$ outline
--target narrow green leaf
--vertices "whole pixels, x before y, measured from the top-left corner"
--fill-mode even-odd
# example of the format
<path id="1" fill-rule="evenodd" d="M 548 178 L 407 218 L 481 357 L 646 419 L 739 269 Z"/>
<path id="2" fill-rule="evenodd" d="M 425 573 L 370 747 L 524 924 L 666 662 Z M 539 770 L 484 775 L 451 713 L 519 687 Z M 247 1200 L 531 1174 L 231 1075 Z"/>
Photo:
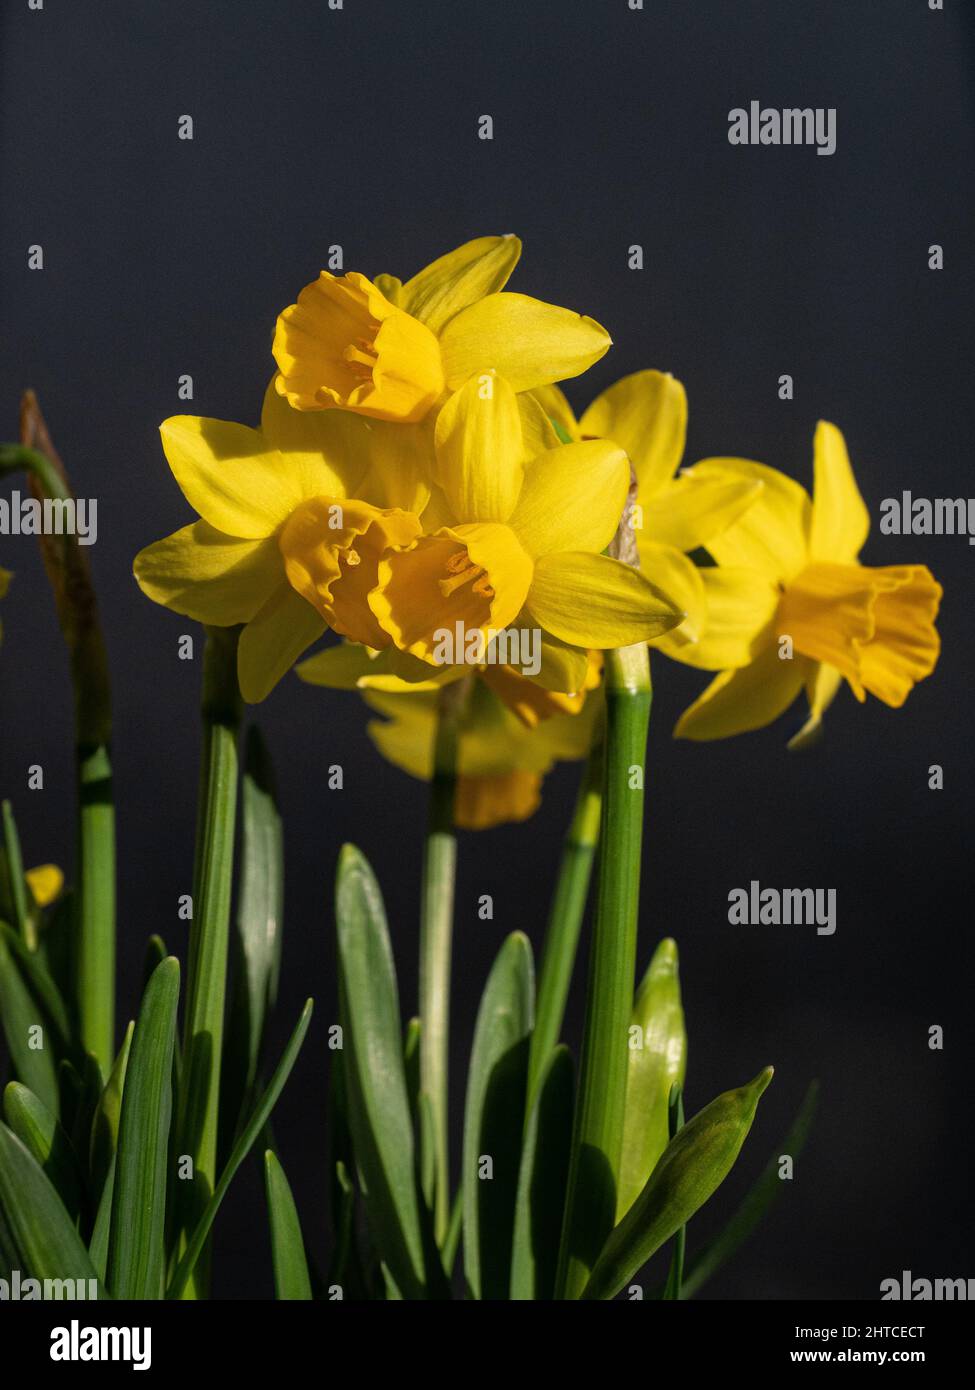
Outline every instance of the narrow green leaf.
<path id="1" fill-rule="evenodd" d="M 19 837 L 10 801 L 5 799 L 0 805 L 0 820 L 2 824 L 4 856 L 4 864 L 8 878 L 8 886 L 16 928 L 22 939 L 26 940 L 29 926 L 29 904 Z"/>
<path id="2" fill-rule="evenodd" d="M 60 1115 L 60 1105 L 57 1068 L 47 1018 L 28 988 L 8 946 L 7 934 L 0 931 L 0 1019 L 17 1076 L 44 1104 L 55 1115 Z"/>
<path id="3" fill-rule="evenodd" d="M 308 999 L 303 1009 L 297 1024 L 268 1085 L 240 1134 L 212 1195 L 204 1210 L 175 1272 L 167 1293 L 168 1298 L 175 1299 L 180 1298 L 200 1257 L 223 1199 L 234 1177 L 268 1120 L 286 1083 L 305 1038 L 313 1009 L 313 1001 Z"/>
<path id="4" fill-rule="evenodd" d="M 730 1171 L 751 1126 L 760 1097 L 772 1078 L 772 1068 L 766 1068 L 751 1083 L 720 1095 L 689 1121 L 668 1145 L 639 1197 L 610 1235 L 598 1257 L 581 1297 L 587 1300 L 612 1299 L 663 1244 L 708 1200 Z"/>
<path id="5" fill-rule="evenodd" d="M 265 1176 L 276 1296 L 277 1300 L 312 1300 L 311 1285 L 300 1224 L 292 1193 L 284 1171 L 274 1153 L 269 1149 L 265 1154 Z"/>
<path id="6" fill-rule="evenodd" d="M 672 939 L 660 942 L 637 992 L 631 1020 L 622 1147 L 616 1217 L 619 1222 L 642 1189 L 669 1140 L 668 1104 L 673 1084 L 683 1085 L 686 1070 L 687 1040 L 679 983 L 677 946 Z"/>
<path id="7" fill-rule="evenodd" d="M 115 1176 L 115 1157 L 113 1156 L 99 1199 L 97 1213 L 89 1245 L 89 1255 L 100 1279 L 104 1285 L 106 1277 Z"/>
<path id="8" fill-rule="evenodd" d="M 231 944 L 234 973 L 234 987 L 229 1015 L 221 1089 L 221 1148 L 228 1151 L 242 1117 L 251 1107 L 265 1040 L 266 1024 L 276 1001 L 281 956 L 284 878 L 282 826 L 270 758 L 258 727 L 251 726 L 246 735 L 241 799 L 242 825 L 237 914 Z"/>
<path id="9" fill-rule="evenodd" d="M 119 1122 L 126 1071 L 135 1024 L 130 1020 L 125 1032 L 123 1043 L 97 1105 L 92 1121 L 88 1150 L 90 1182 L 93 1194 L 100 1195 L 117 1151 Z"/>
<path id="10" fill-rule="evenodd" d="M 10 1082 L 4 1092 L 3 1102 L 4 1118 L 11 1131 L 20 1139 L 53 1184 L 72 1220 L 77 1220 L 82 1210 L 84 1183 L 78 1158 L 69 1137 L 55 1116 L 31 1090 L 17 1082 Z"/>
<path id="11" fill-rule="evenodd" d="M 336 907 L 341 1004 L 344 1035 L 343 1063 L 350 1127 L 370 1225 L 381 1257 L 397 1287 L 408 1300 L 425 1297 L 423 1244 L 415 1176 L 415 1141 L 411 1123 L 403 1057 L 401 1023 L 394 964 L 380 889 L 366 860 L 353 846 L 345 845 L 340 853 L 336 889 Z"/>
<path id="12" fill-rule="evenodd" d="M 62 1052 L 67 1049 L 71 1036 L 71 1028 L 68 1010 L 60 989 L 51 974 L 42 953 L 31 951 L 11 928 L 0 921 L 0 934 L 17 963 L 26 984 L 45 1011 L 54 1030 L 57 1049 Z"/>
<path id="13" fill-rule="evenodd" d="M 679 1301 L 683 1298 L 682 1287 L 687 1228 L 686 1224 L 679 1227 L 674 1238 L 674 1247 L 670 1269 L 662 1298 L 669 1301 Z M 673 1082 L 668 1108 L 668 1142 L 673 1139 L 684 1124 L 684 1112 L 681 1085 L 677 1082 Z"/>
<path id="14" fill-rule="evenodd" d="M 162 1296 L 165 1273 L 165 1229 L 169 1139 L 172 1104 L 172 1065 L 180 980 L 179 962 L 170 956 L 157 967 L 143 997 L 131 1044 L 121 1104 L 108 1256 L 107 1281 L 114 1295 L 121 1299 L 156 1299 Z"/>
<path id="15" fill-rule="evenodd" d="M 55 1281 L 63 1298 L 66 1280 L 97 1281 L 97 1274 L 73 1222 L 50 1180 L 22 1142 L 4 1125 L 0 1123 L 0 1263 L 6 1278 L 15 1267 L 24 1276 Z M 99 1283 L 99 1298 L 104 1295 Z"/>
<path id="16" fill-rule="evenodd" d="M 762 1173 L 723 1230 L 706 1246 L 702 1249 L 691 1263 L 684 1280 L 683 1298 L 691 1298 L 704 1284 L 740 1247 L 787 1186 L 779 1177 L 780 1156 L 788 1153 L 794 1160 L 803 1149 L 813 1122 L 818 1098 L 819 1084 L 814 1080 L 810 1085 L 788 1133 L 772 1155 Z"/>
<path id="17" fill-rule="evenodd" d="M 539 1079 L 537 1095 L 526 1126 L 516 1204 L 511 1277 L 511 1300 L 552 1300 L 554 1291 L 572 1136 L 574 1076 L 571 1055 L 565 1046 L 555 1047 Z"/>
<path id="18" fill-rule="evenodd" d="M 524 933 L 514 932 L 504 941 L 487 980 L 476 1021 L 466 1092 L 462 1177 L 463 1203 L 464 1270 L 471 1296 L 478 1299 L 506 1299 L 509 1293 L 515 1204 L 524 1120 L 528 1054 L 534 1007 L 534 977 L 530 943 Z"/>
<path id="19" fill-rule="evenodd" d="M 168 953 L 164 942 L 161 936 L 153 933 L 147 940 L 143 966 L 142 987 L 144 991 L 152 975 L 159 964 L 167 957 Z"/>

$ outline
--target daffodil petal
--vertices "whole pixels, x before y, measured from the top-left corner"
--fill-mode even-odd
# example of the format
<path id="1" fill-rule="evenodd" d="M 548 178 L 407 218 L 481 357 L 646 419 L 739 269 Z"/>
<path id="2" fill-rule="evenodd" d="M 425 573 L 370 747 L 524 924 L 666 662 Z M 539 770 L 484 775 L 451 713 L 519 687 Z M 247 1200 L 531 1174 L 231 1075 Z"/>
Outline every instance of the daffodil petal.
<path id="1" fill-rule="evenodd" d="M 500 236 L 488 236 L 471 240 L 434 261 L 401 287 L 400 299 L 392 301 L 425 324 L 436 334 L 458 312 L 479 300 L 504 288 L 521 255 L 521 241 L 511 234 Z"/>
<path id="2" fill-rule="evenodd" d="M 240 540 L 226 536 L 204 521 L 198 521 L 143 549 L 135 558 L 133 570 L 140 588 L 151 600 L 197 621 L 217 626 L 230 626 L 251 620 L 283 579 L 283 564 L 276 539 Z"/>
<path id="3" fill-rule="evenodd" d="M 404 301 L 404 287 L 402 281 L 397 277 L 389 274 L 381 273 L 375 277 L 373 282 L 382 295 L 392 304 L 399 308 L 405 308 Z"/>
<path id="4" fill-rule="evenodd" d="M 445 402 L 436 421 L 435 441 L 439 481 L 454 514 L 466 522 L 506 522 L 515 508 L 524 475 L 524 446 L 518 398 L 506 380 L 491 373 L 471 378 Z"/>
<path id="5" fill-rule="evenodd" d="M 57 899 L 61 892 L 64 884 L 64 874 L 58 865 L 47 863 L 27 870 L 24 875 L 36 905 L 42 908 L 47 907 Z"/>
<path id="6" fill-rule="evenodd" d="M 160 428 L 164 451 L 173 473 L 185 497 L 205 521 L 229 536 L 254 539 L 269 536 L 303 498 L 295 476 L 282 465 L 280 455 L 269 449 L 262 433 L 239 424 L 194 416 L 178 416 L 167 419 Z"/>
<path id="7" fill-rule="evenodd" d="M 810 533 L 810 555 L 813 560 L 848 562 L 855 560 L 869 533 L 870 517 L 855 480 L 843 435 L 836 426 L 821 420 L 817 425 L 814 437 L 814 486 Z"/>
<path id="8" fill-rule="evenodd" d="M 835 668 L 824 663 L 808 662 L 808 669 L 805 681 L 806 696 L 809 703 L 809 716 L 799 731 L 787 744 L 789 751 L 797 751 L 816 743 L 821 732 L 823 714 L 832 702 L 843 682 L 842 674 Z"/>
<path id="9" fill-rule="evenodd" d="M 530 818 L 538 809 L 541 803 L 542 774 L 517 769 L 488 776 L 458 776 L 455 798 L 454 819 L 459 828 L 471 830 L 491 829 L 504 824 L 520 823 Z"/>
<path id="10" fill-rule="evenodd" d="M 805 659 L 779 660 L 777 644 L 773 642 L 747 666 L 719 674 L 681 717 L 674 731 L 674 736 L 699 741 L 710 741 L 762 728 L 771 723 L 791 705 L 802 687 L 807 668 Z"/>
<path id="11" fill-rule="evenodd" d="M 576 694 L 584 689 L 589 669 L 589 658 L 586 650 L 563 641 L 541 628 L 541 649 L 540 670 L 531 678 L 546 691 L 563 694 Z M 514 624 L 520 629 L 529 628 L 535 620 L 527 613 Z"/>
<path id="12" fill-rule="evenodd" d="M 464 676 L 464 668 L 447 668 L 433 673 L 429 664 L 393 647 L 377 651 L 358 643 L 344 642 L 324 649 L 296 666 L 296 674 L 307 683 L 330 688 L 350 690 L 372 689 L 389 692 L 414 692 L 422 690 L 435 690 Z"/>
<path id="13" fill-rule="evenodd" d="M 780 596 L 778 588 L 759 571 L 744 568 L 719 566 L 702 568 L 699 572 L 705 596 L 705 616 L 698 640 L 674 653 L 681 662 L 701 669 L 719 671 L 746 665 L 752 660 L 757 643 L 761 642 L 776 612 Z"/>
<path id="14" fill-rule="evenodd" d="M 654 638 L 678 624 L 684 615 L 638 570 L 605 556 L 583 552 L 564 552 L 542 556 L 536 563 L 526 608 L 539 624 L 566 642 L 580 647 L 606 649 Z"/>
<path id="15" fill-rule="evenodd" d="M 241 633 L 238 648 L 238 677 L 242 696 L 247 703 L 255 704 L 263 701 L 301 655 L 325 630 L 326 624 L 313 607 L 286 582 L 279 586 Z"/>
<path id="16" fill-rule="evenodd" d="M 566 443 L 581 440 L 582 436 L 573 410 L 567 398 L 558 386 L 553 383 L 535 388 L 531 394 L 549 419 L 555 424 L 562 433 L 561 442 Z"/>
<path id="17" fill-rule="evenodd" d="M 294 409 L 276 388 L 276 378 L 272 378 L 265 393 L 261 418 L 261 431 L 268 447 L 280 455 L 283 467 L 293 475 L 302 498 L 320 495 L 341 496 L 358 495 L 358 484 L 371 466 L 370 447 L 373 436 L 368 427 L 371 422 L 350 412 L 328 411 L 305 411 Z"/>
<path id="18" fill-rule="evenodd" d="M 638 497 L 644 531 L 648 539 L 686 552 L 708 546 L 710 541 L 734 523 L 756 500 L 762 489 L 762 482 L 742 479 L 701 479 L 688 476 L 680 476 L 664 486 L 644 508 Z"/>
<path id="19" fill-rule="evenodd" d="M 734 458 L 709 458 L 686 470 L 687 476 L 697 481 L 726 482 L 732 480 L 763 483 L 761 492 L 734 523 L 709 540 L 707 548 L 718 563 L 758 568 L 776 582 L 784 582 L 795 576 L 807 563 L 811 502 L 804 488 L 777 470 L 752 461 Z"/>
<path id="20" fill-rule="evenodd" d="M 521 419 L 524 454 L 526 463 L 567 441 L 561 438 L 552 421 L 540 403 L 536 393 L 523 392 L 516 395 Z"/>
<path id="21" fill-rule="evenodd" d="M 556 551 L 583 550 L 602 551 L 616 533 L 627 498 L 630 477 L 628 460 L 621 449 L 609 441 L 593 440 L 556 447 L 535 459 L 526 471 L 524 484 L 510 523 L 529 553 L 538 557 Z"/>
<path id="22" fill-rule="evenodd" d="M 473 375 L 492 369 L 503 375 L 518 392 L 579 375 L 605 354 L 612 342 L 605 329 L 592 319 L 523 295 L 506 292 L 487 296 L 458 313 L 444 328 L 440 340 L 448 388 L 457 389 Z"/>
<path id="23" fill-rule="evenodd" d="M 676 607 L 685 613 L 684 620 L 677 626 L 654 640 L 654 645 L 668 654 L 678 658 L 700 637 L 705 628 L 707 608 L 702 570 L 680 551 L 670 546 L 659 545 L 638 534 L 638 549 L 642 573 L 673 601 Z"/>
<path id="24" fill-rule="evenodd" d="M 648 503 L 673 476 L 683 456 L 687 421 L 687 400 L 683 385 L 671 375 L 654 370 L 644 370 L 622 378 L 597 397 L 583 414 L 580 424 L 581 435 L 611 439 L 626 451 L 636 471 L 641 502 Z"/>

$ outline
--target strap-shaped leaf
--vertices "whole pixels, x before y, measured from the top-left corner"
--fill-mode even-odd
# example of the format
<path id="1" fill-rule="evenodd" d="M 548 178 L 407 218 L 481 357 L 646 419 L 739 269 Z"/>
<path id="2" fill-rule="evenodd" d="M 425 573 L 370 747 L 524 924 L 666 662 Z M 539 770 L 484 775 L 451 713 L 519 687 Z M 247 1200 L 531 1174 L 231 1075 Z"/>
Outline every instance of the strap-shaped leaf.
<path id="1" fill-rule="evenodd" d="M 293 1068 L 307 1032 L 313 1008 L 313 1000 L 307 999 L 296 1026 L 268 1085 L 240 1134 L 212 1195 L 201 1216 L 167 1291 L 167 1298 L 180 1298 L 202 1252 L 223 1199 L 234 1177 L 268 1120 Z"/>
<path id="2" fill-rule="evenodd" d="M 612 1299 L 664 1242 L 671 1238 L 710 1197 L 730 1171 L 751 1126 L 759 1099 L 772 1077 L 772 1068 L 767 1068 L 748 1084 L 720 1095 L 677 1132 L 668 1145 L 638 1198 L 607 1239 L 581 1296 L 585 1299 Z"/>
<path id="3" fill-rule="evenodd" d="M 507 1299 L 509 1291 L 515 1204 L 518 1183 L 527 1078 L 527 1064 L 534 1005 L 534 977 L 530 943 L 524 933 L 514 932 L 504 941 L 487 980 L 477 1017 L 468 1074 L 463 1147 L 464 1269 L 472 1298 Z"/>
<path id="4" fill-rule="evenodd" d="M 89 1170 L 92 1193 L 95 1198 L 100 1197 L 117 1149 L 119 1123 L 125 1078 L 135 1024 L 130 1021 L 107 1082 L 96 1106 L 92 1121 L 89 1145 Z"/>
<path id="5" fill-rule="evenodd" d="M 72 1220 L 49 1179 L 21 1141 L 4 1125 L 0 1123 L 0 1273 L 6 1279 L 15 1268 L 24 1276 L 55 1281 L 64 1296 L 65 1280 L 97 1281 L 97 1273 Z M 99 1297 L 105 1296 L 99 1283 Z"/>
<path id="6" fill-rule="evenodd" d="M 34 1093 L 54 1115 L 61 1113 L 56 1063 L 46 1015 L 27 986 L 7 941 L 7 930 L 0 930 L 0 1020 L 18 1079 Z"/>
<path id="7" fill-rule="evenodd" d="M 180 981 L 179 962 L 170 956 L 155 969 L 145 992 L 132 1038 L 121 1105 L 106 1279 L 115 1297 L 122 1299 L 159 1299 L 162 1295 L 165 1276 L 165 1232 L 168 1153 L 172 1107 L 172 1065 Z"/>
<path id="8" fill-rule="evenodd" d="M 29 1088 L 12 1081 L 5 1089 L 3 1101 L 4 1118 L 11 1131 L 21 1140 L 51 1181 L 72 1219 L 77 1220 L 82 1209 L 84 1184 L 78 1157 L 69 1137 L 55 1116 Z"/>
<path id="9" fill-rule="evenodd" d="M 410 1299 L 426 1297 L 423 1245 L 415 1171 L 415 1147 L 404 1068 L 402 1033 L 395 970 L 380 888 L 364 856 L 349 844 L 340 853 L 336 891 L 336 908 L 344 1048 L 343 1063 L 349 1122 L 370 1225 L 380 1256 L 401 1296 Z"/>
<path id="10" fill-rule="evenodd" d="M 550 1300 L 554 1294 L 572 1136 L 574 1076 L 571 1055 L 565 1046 L 555 1047 L 541 1073 L 536 1096 L 526 1127 L 516 1203 L 510 1295 L 512 1300 Z"/>
<path id="11" fill-rule="evenodd" d="M 272 1259 L 276 1296 L 278 1300 L 311 1300 L 312 1296 L 308 1266 L 299 1219 L 292 1192 L 284 1171 L 276 1156 L 270 1149 L 265 1154 L 265 1179 L 271 1238 Z"/>

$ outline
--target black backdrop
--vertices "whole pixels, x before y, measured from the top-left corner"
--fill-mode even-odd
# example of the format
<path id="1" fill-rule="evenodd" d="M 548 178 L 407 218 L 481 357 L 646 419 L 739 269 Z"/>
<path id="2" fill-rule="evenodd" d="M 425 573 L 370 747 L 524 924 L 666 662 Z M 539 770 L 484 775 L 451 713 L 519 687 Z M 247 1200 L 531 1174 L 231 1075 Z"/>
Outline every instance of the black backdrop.
<path id="1" fill-rule="evenodd" d="M 614 351 L 569 392 L 577 407 L 619 375 L 652 364 L 684 380 L 691 404 L 688 456 L 743 453 L 810 480 L 812 427 L 821 415 L 842 426 L 876 525 L 879 500 L 906 488 L 930 497 L 971 492 L 973 47 L 960 0 L 931 13 L 925 0 L 649 0 L 641 13 L 622 0 L 350 1 L 334 12 L 322 1 L 46 0 L 42 12 L 9 0 L 2 19 L 0 435 L 13 437 L 20 388 L 35 386 L 79 493 L 99 497 L 99 541 L 91 553 L 115 672 L 122 1014 L 132 1012 L 146 935 L 155 930 L 185 954 L 176 898 L 190 887 L 196 778 L 198 665 L 176 660 L 176 639 L 188 622 L 149 604 L 130 577 L 133 552 L 190 519 L 158 447 L 157 422 L 178 411 L 177 377 L 193 374 L 197 412 L 254 422 L 268 374 L 273 318 L 340 242 L 349 267 L 407 275 L 470 235 L 515 230 L 526 242 L 515 288 L 588 311 L 611 329 Z M 942 665 L 899 713 L 839 696 L 822 746 L 801 758 L 783 749 L 794 722 L 719 745 L 674 744 L 669 731 L 703 678 L 657 660 L 640 957 L 666 932 L 678 937 L 691 1036 L 690 1108 L 774 1061 L 778 1069 L 739 1169 L 691 1234 L 700 1238 L 774 1148 L 812 1075 L 824 1085 L 819 1120 L 786 1202 L 708 1294 L 735 1298 L 877 1298 L 879 1281 L 906 1268 L 932 1278 L 973 1275 L 965 1209 L 971 1091 L 970 738 L 972 552 L 963 539 L 871 537 L 868 562 L 927 561 L 945 585 Z M 329 880 L 342 839 L 365 847 L 386 889 L 405 1001 L 413 1008 L 422 788 L 382 763 L 362 734 L 366 714 L 356 699 L 305 688 L 292 676 L 257 713 L 278 765 L 287 830 L 287 914 L 279 1041 L 309 989 L 320 998 L 314 1029 L 277 1114 L 276 1132 L 315 1249 L 325 1248 L 325 1026 L 335 1014 Z M 29 539 L 0 538 L 0 561 L 15 571 L 0 653 L 0 787 L 15 800 L 29 859 L 70 861 L 70 714 L 63 658 L 42 571 Z M 519 926 L 538 944 L 574 775 L 565 769 L 548 782 L 542 812 L 530 826 L 462 838 L 457 918 L 453 1089 L 456 1121 L 478 993 L 503 934 Z M 220 1294 L 267 1296 L 271 1285 L 257 1166 L 239 1177 L 220 1223 Z M 728 926 L 727 892 L 750 881 L 836 887 L 838 932 Z M 836 107 L 838 151 L 730 147 L 726 113 L 756 98 L 768 106 Z M 26 792 L 26 764 L 46 766 L 45 792 Z M 344 762 L 345 790 L 327 791 L 326 768 Z M 477 920 L 478 894 L 494 894 L 495 921 Z M 26 270 L 29 244 L 44 245 L 44 272 Z M 945 790 L 927 790 L 929 764 L 945 765 Z M 645 270 L 627 269 L 629 244 L 644 245 Z M 929 271 L 927 247 L 945 246 L 945 270 Z M 928 1051 L 929 1025 L 944 1026 L 945 1051 Z M 475 138 L 482 113 L 496 122 L 492 144 Z M 194 116 L 194 141 L 176 139 L 181 114 Z M 777 378 L 789 372 L 796 400 L 778 400 Z M 570 1025 L 577 1039 L 582 990 L 575 988 Z"/>

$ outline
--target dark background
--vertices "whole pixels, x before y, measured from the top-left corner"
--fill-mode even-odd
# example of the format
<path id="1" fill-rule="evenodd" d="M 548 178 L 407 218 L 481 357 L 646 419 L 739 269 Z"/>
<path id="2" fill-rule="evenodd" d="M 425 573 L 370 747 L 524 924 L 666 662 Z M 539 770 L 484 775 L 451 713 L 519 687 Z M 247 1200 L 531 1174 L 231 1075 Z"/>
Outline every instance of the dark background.
<path id="1" fill-rule="evenodd" d="M 407 275 L 472 235 L 516 230 L 526 247 L 513 287 L 591 313 L 612 331 L 616 347 L 569 395 L 578 408 L 617 377 L 646 365 L 674 371 L 690 394 L 689 460 L 718 452 L 758 458 L 810 482 L 812 429 L 820 415 L 842 426 L 875 524 L 885 495 L 967 496 L 971 489 L 973 44 L 961 0 L 931 13 L 925 0 L 651 0 L 637 13 L 623 0 L 349 1 L 336 13 L 324 1 L 48 0 L 40 13 L 8 0 L 2 22 L 0 435 L 14 438 L 20 389 L 35 387 L 79 494 L 99 497 L 99 543 L 90 551 L 113 663 L 119 817 L 121 1017 L 133 1011 L 146 936 L 156 930 L 185 957 L 176 899 L 190 888 L 195 805 L 199 663 L 179 662 L 175 646 L 188 621 L 149 604 L 130 577 L 135 550 L 192 519 L 159 449 L 157 423 L 184 410 L 257 423 L 275 315 L 342 244 L 348 268 Z M 811 1076 L 822 1079 L 821 1115 L 786 1200 L 707 1295 L 736 1298 L 876 1298 L 884 1276 L 974 1276 L 966 1208 L 971 1090 L 972 551 L 963 538 L 873 537 L 864 555 L 873 564 L 926 561 L 945 585 L 942 664 L 899 713 L 840 694 L 817 750 L 787 755 L 799 708 L 774 728 L 717 745 L 673 743 L 670 728 L 706 678 L 658 658 L 650 762 L 640 966 L 663 933 L 678 938 L 691 1040 L 688 1104 L 692 1110 L 772 1061 L 778 1070 L 738 1169 L 692 1229 L 691 1244 L 715 1226 L 779 1142 Z M 386 890 L 406 1012 L 415 1008 L 419 852 L 425 789 L 383 763 L 362 734 L 366 713 L 356 697 L 307 688 L 291 676 L 256 713 L 278 764 L 286 822 L 287 912 L 279 1042 L 309 990 L 320 999 L 312 1034 L 275 1117 L 281 1148 L 314 1249 L 325 1250 L 325 1028 L 335 1013 L 330 892 L 336 849 L 347 838 L 366 849 Z M 0 561 L 17 574 L 4 608 L 0 667 L 0 788 L 14 799 L 29 861 L 71 862 L 70 697 L 50 596 L 31 539 L 0 538 Z M 480 988 L 504 934 L 523 927 L 538 947 L 576 770 L 561 769 L 530 825 L 462 838 L 456 929 L 453 1077 L 456 1160 L 463 1076 Z M 239 1177 L 219 1224 L 218 1294 L 268 1296 L 270 1269 L 257 1164 Z M 839 930 L 829 939 L 807 928 L 728 926 L 727 893 L 750 881 L 837 888 Z M 769 106 L 837 107 L 837 151 L 729 146 L 727 111 L 754 98 Z M 45 765 L 45 791 L 26 792 L 26 765 Z M 345 790 L 327 791 L 326 767 L 345 764 Z M 44 272 L 26 270 L 26 247 L 43 244 Z M 475 138 L 481 113 L 495 117 L 494 143 Z M 176 399 L 180 374 L 193 374 L 194 404 Z M 494 894 L 495 921 L 477 919 L 479 894 Z M 945 790 L 928 791 L 929 764 L 944 764 Z M 643 244 L 646 269 L 627 270 L 627 247 Z M 945 270 L 927 269 L 929 244 L 945 246 Z M 569 1024 L 577 1041 L 583 992 L 578 981 Z M 928 1051 L 929 1025 L 944 1026 L 944 1052 Z M 194 116 L 194 141 L 176 139 L 181 114 Z M 778 400 L 777 378 L 791 373 L 795 401 Z"/>

